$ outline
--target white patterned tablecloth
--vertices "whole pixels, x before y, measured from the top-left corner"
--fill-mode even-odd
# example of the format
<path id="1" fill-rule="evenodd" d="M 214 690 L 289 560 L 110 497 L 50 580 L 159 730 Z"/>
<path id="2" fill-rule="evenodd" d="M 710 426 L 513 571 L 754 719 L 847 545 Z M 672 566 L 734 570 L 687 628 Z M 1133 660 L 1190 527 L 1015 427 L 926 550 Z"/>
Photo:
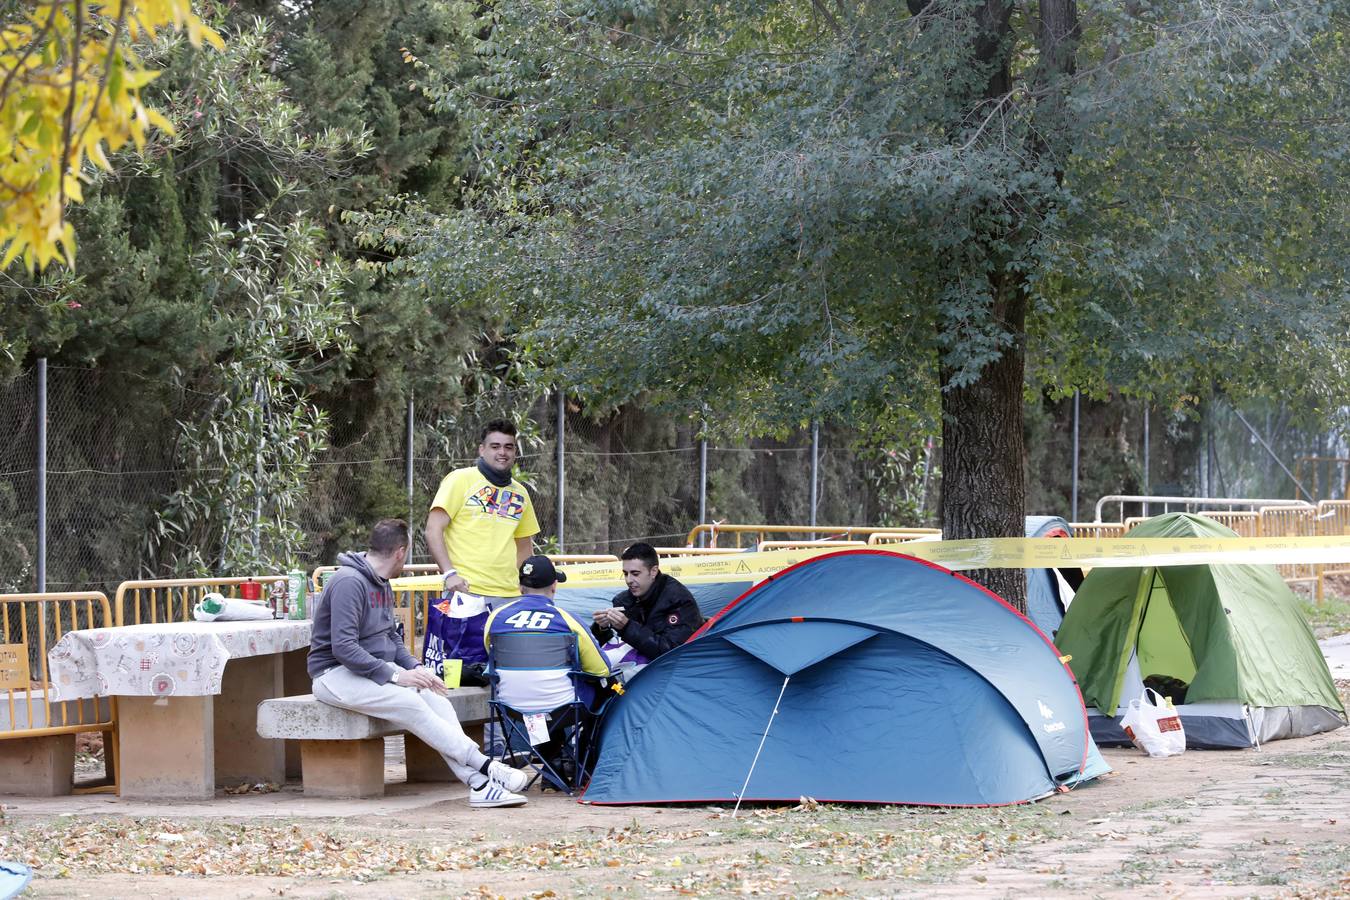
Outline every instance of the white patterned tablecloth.
<path id="1" fill-rule="evenodd" d="M 281 653 L 309 646 L 312 628 L 310 620 L 259 620 L 255 621 L 163 623 L 69 631 L 47 654 L 56 697 L 65 700 L 98 696 L 203 696 L 220 694 L 224 669 L 228 659 Z"/>

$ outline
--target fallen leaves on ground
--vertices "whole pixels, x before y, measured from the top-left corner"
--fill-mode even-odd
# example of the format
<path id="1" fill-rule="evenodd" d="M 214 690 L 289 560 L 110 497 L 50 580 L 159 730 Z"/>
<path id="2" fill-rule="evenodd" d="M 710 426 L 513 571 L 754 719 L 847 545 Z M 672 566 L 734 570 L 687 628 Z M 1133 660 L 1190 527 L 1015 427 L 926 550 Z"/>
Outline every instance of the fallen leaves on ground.
<path id="1" fill-rule="evenodd" d="M 216 876 L 260 875 L 337 877 L 350 880 L 366 880 L 390 874 L 479 868 L 537 869 L 642 864 L 652 862 L 643 849 L 665 834 L 633 828 L 614 829 L 604 836 L 491 846 L 462 840 L 429 845 L 390 838 L 357 837 L 319 831 L 298 825 L 199 823 L 191 825 L 160 819 L 96 819 L 32 825 L 0 834 L 0 857 L 19 858 L 43 878 L 104 873 Z M 702 830 L 681 837 L 702 836 Z"/>
<path id="2" fill-rule="evenodd" d="M 424 833 L 408 836 L 331 832 L 309 824 L 186 822 L 163 819 L 65 819 L 0 831 L 0 858 L 22 859 L 40 879 L 108 873 L 179 876 L 285 876 L 365 881 L 397 874 L 484 869 L 515 872 L 589 870 L 588 879 L 617 884 L 641 883 L 643 892 L 705 895 L 709 893 L 764 895 L 807 894 L 840 876 L 867 881 L 939 877 L 957 867 L 991 859 L 1047 836 L 1026 813 L 995 818 L 912 816 L 899 811 L 860 810 L 804 803 L 794 807 L 753 810 L 744 822 L 728 820 L 723 830 L 646 828 L 637 822 L 596 835 L 568 835 L 553 840 L 493 843 L 468 834 L 441 841 Z"/>
<path id="3" fill-rule="evenodd" d="M 244 783 L 231 787 L 223 788 L 224 794 L 239 795 L 254 793 L 261 794 L 279 792 L 281 789 L 279 785 L 269 782 L 263 782 L 254 784 Z"/>

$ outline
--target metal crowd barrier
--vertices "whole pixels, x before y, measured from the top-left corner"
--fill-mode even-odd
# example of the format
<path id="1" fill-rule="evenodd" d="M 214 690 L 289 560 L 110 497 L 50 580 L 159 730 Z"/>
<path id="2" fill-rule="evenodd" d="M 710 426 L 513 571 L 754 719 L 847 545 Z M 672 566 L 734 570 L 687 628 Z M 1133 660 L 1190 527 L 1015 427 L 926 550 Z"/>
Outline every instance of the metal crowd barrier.
<path id="1" fill-rule="evenodd" d="M 916 536 L 941 534 L 939 529 L 874 526 L 782 525 L 768 525 L 712 523 L 698 525 L 691 529 L 686 538 L 686 544 L 692 547 L 696 545 L 701 536 L 707 535 L 709 547 L 715 547 L 719 535 L 727 535 L 734 539 L 736 548 L 747 549 L 742 544 L 747 536 L 753 536 L 753 544 L 760 545 L 775 536 L 774 540 L 820 540 L 824 539 L 865 541 L 872 533 L 912 533 Z"/>
<path id="2" fill-rule="evenodd" d="M 824 547 L 837 548 L 855 548 L 868 546 L 868 542 L 861 540 L 813 540 L 803 541 L 781 540 L 762 541 L 758 546 L 759 550 L 764 551 L 804 549 Z"/>
<path id="3" fill-rule="evenodd" d="M 62 593 L 0 595 L 0 689 L 0 740 L 18 740 L 99 731 L 104 739 L 106 783 L 74 787 L 76 793 L 115 792 L 117 788 L 117 718 L 115 697 L 61 701 L 53 698 L 54 688 L 48 665 L 48 653 L 68 631 L 110 626 L 115 622 L 107 596 L 101 592 L 66 592 Z"/>
<path id="4" fill-rule="evenodd" d="M 1206 499 L 1215 504 L 1263 503 L 1254 509 L 1238 510 L 1202 510 L 1197 514 L 1213 520 L 1231 529 L 1240 537 L 1288 537 L 1341 535 L 1350 534 L 1350 500 L 1323 500 L 1315 506 L 1302 501 L 1242 501 L 1231 498 L 1151 498 L 1155 502 L 1164 499 L 1175 501 Z M 1276 565 L 1281 577 L 1290 585 L 1304 583 L 1312 585 L 1315 602 L 1320 603 L 1324 595 L 1326 575 L 1350 574 L 1350 568 L 1342 564 L 1334 567 L 1315 563 Z M 1131 517 L 1120 523 L 1070 523 L 1076 536 L 1105 538 L 1123 536 L 1135 525 L 1148 519 L 1142 517 Z M 1125 499 L 1132 501 L 1140 498 L 1109 497 L 1102 501 Z"/>

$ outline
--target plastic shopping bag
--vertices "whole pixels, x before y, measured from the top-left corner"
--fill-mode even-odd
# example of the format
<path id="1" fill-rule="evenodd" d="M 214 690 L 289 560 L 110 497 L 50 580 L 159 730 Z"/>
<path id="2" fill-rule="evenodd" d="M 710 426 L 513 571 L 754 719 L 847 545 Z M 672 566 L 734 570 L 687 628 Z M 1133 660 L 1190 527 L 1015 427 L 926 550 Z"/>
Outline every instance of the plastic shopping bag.
<path id="1" fill-rule="evenodd" d="M 629 680 L 648 664 L 649 660 L 624 641 L 616 638 L 608 642 L 601 647 L 601 652 L 612 671 L 622 674 L 625 682 Z"/>
<path id="2" fill-rule="evenodd" d="M 1178 713 L 1170 700 L 1151 688 L 1146 688 L 1140 698 L 1131 701 L 1122 719 L 1122 727 L 1134 745 L 1152 757 L 1166 757 L 1183 753 L 1186 747 L 1185 733 Z"/>
<path id="3" fill-rule="evenodd" d="M 193 614 L 195 620 L 203 622 L 222 621 L 262 620 L 274 618 L 272 610 L 267 604 L 225 597 L 218 593 L 209 593 L 194 607 Z"/>
<path id="4" fill-rule="evenodd" d="M 487 657 L 484 641 L 484 628 L 490 613 L 483 597 L 455 591 L 452 596 L 429 606 L 422 658 L 424 664 L 443 676 L 443 662 L 447 659 L 460 659 L 463 666 L 486 663 Z"/>

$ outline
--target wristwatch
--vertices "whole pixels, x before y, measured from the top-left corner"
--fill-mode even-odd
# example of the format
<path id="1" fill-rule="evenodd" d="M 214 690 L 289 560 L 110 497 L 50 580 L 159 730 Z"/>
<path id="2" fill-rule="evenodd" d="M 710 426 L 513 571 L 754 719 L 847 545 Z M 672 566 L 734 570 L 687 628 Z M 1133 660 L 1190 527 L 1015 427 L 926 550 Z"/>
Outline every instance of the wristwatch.
<path id="1" fill-rule="evenodd" d="M 442 573 L 442 579 L 443 581 L 449 577 L 457 575 L 457 569 L 452 568 Z"/>
<path id="2" fill-rule="evenodd" d="M 399 685 L 399 677 L 400 671 L 396 668 L 390 679 L 390 682 L 396 685 Z"/>

